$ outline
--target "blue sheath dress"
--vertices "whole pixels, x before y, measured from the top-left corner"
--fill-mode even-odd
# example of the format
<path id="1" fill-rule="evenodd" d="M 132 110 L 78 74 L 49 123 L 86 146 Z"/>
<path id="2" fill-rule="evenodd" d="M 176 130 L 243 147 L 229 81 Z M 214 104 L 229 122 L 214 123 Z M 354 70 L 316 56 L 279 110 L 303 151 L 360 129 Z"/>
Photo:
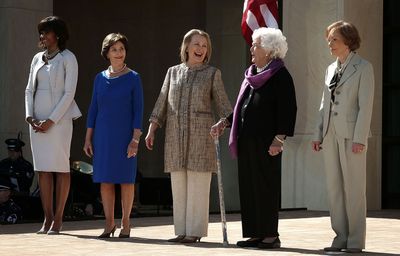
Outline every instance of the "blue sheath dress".
<path id="1" fill-rule="evenodd" d="M 96 76 L 94 83 L 93 93 L 91 103 L 89 109 L 87 123 L 87 128 L 93 128 L 93 136 L 92 140 L 94 153 L 93 160 L 93 181 L 99 183 L 111 183 L 118 184 L 135 182 L 137 166 L 137 157 L 127 158 L 127 148 L 132 138 L 134 129 L 142 129 L 143 105 L 143 92 L 140 77 L 136 72 L 132 71 L 118 77 L 109 78 L 104 71 Z"/>

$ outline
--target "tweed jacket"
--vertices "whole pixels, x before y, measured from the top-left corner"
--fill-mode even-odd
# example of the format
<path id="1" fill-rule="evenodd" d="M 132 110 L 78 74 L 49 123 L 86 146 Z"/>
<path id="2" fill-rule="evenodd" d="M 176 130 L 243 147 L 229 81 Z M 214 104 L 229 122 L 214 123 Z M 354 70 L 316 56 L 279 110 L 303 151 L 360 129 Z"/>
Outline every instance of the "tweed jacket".
<path id="1" fill-rule="evenodd" d="M 319 114 L 317 121 L 317 128 L 315 133 L 314 140 L 322 142 L 328 130 L 328 125 L 334 125 L 337 135 L 343 138 L 350 139 L 355 143 L 367 145 L 368 136 L 371 136 L 370 125 L 372 116 L 374 93 L 374 74 L 372 65 L 367 61 L 361 58 L 358 54 L 354 54 L 347 66 L 335 90 L 335 101 L 331 102 L 331 92 L 329 85 L 337 67 L 337 62 L 332 63 L 326 70 L 325 83 Z"/>
<path id="2" fill-rule="evenodd" d="M 207 65 L 189 69 L 186 64 L 182 63 L 168 69 L 164 82 L 149 121 L 157 123 L 161 128 L 165 123 L 166 127 L 164 150 L 164 164 L 165 172 L 182 171 L 186 171 L 215 172 L 217 168 L 215 147 L 212 139 L 210 135 L 210 128 L 216 122 L 215 114 L 219 118 L 228 116 L 232 111 L 231 105 L 225 92 L 220 70 L 214 67 Z"/>
<path id="3" fill-rule="evenodd" d="M 62 119 L 75 119 L 81 116 L 81 113 L 74 99 L 78 76 L 78 63 L 73 53 L 66 49 L 61 52 L 54 57 L 51 62 L 52 63 L 50 73 L 50 91 L 53 110 L 49 117 L 54 123 L 58 123 Z M 45 63 L 42 59 L 44 52 L 40 52 L 34 56 L 31 65 L 28 83 L 25 92 L 25 103 L 26 117 L 34 117 L 34 96 L 37 85 L 37 73 L 41 67 L 45 65 Z"/>

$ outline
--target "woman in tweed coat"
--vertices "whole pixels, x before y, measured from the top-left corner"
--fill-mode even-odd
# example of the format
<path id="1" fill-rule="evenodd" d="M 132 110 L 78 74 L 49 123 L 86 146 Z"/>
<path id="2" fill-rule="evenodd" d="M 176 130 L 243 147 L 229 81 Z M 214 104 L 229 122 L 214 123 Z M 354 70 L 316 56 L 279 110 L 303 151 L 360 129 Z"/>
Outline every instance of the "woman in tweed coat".
<path id="1" fill-rule="evenodd" d="M 199 241 L 201 237 L 207 236 L 211 174 L 216 171 L 216 154 L 212 138 L 209 134 L 210 128 L 214 122 L 214 115 L 224 118 L 232 112 L 231 106 L 225 91 L 221 76 L 221 72 L 216 68 L 208 65 L 211 55 L 211 43 L 209 35 L 204 31 L 193 29 L 184 36 L 180 53 L 182 63 L 168 69 L 161 91 L 150 118 L 150 124 L 146 138 L 146 147 L 151 150 L 153 146 L 156 130 L 166 124 L 165 143 L 165 172 L 170 173 L 174 206 L 173 208 L 175 233 L 178 237 L 168 240 L 172 242 L 191 243 Z M 215 106 L 215 115 L 211 105 Z"/>

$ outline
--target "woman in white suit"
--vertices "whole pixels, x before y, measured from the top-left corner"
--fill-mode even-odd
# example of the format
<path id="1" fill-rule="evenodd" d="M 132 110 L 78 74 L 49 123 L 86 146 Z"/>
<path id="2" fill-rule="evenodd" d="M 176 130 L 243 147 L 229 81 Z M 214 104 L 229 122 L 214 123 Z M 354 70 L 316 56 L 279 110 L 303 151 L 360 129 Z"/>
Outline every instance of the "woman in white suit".
<path id="1" fill-rule="evenodd" d="M 324 90 L 317 125 L 317 130 L 311 146 L 315 152 L 322 150 L 324 156 L 328 190 L 330 205 L 331 225 L 336 234 L 331 246 L 323 249 L 326 251 L 333 251 L 360 252 L 365 248 L 366 224 L 366 159 L 367 141 L 370 134 L 370 126 L 372 113 L 374 93 L 374 77 L 372 64 L 360 57 L 355 51 L 360 47 L 360 39 L 357 29 L 353 24 L 339 20 L 326 28 L 326 36 L 331 54 L 338 59 L 326 69 Z"/>
<path id="2" fill-rule="evenodd" d="M 42 227 L 37 234 L 58 234 L 61 229 L 65 204 L 68 196 L 70 184 L 70 168 L 69 161 L 72 132 L 72 120 L 82 116 L 80 111 L 74 100 L 78 74 L 78 65 L 74 54 L 65 48 L 69 35 L 65 22 L 56 16 L 51 16 L 42 20 L 38 25 L 40 41 L 39 46 L 45 50 L 35 55 L 32 61 L 27 87 L 25 93 L 26 120 L 29 124 L 34 167 L 39 176 L 40 194 L 45 217 Z M 55 213 L 53 209 L 53 193 L 54 189 L 56 193 L 56 202 Z"/>

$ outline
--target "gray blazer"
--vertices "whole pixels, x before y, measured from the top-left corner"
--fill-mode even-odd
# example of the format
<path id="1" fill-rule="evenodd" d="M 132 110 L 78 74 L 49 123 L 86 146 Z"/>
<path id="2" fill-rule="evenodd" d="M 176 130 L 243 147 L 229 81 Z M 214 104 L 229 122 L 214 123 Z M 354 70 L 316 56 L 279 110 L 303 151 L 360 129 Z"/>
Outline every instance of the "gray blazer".
<path id="1" fill-rule="evenodd" d="M 78 118 L 82 115 L 74 99 L 78 76 L 78 63 L 73 53 L 66 49 L 55 56 L 52 62 L 50 73 L 50 79 L 51 91 L 50 89 L 53 110 L 49 117 L 54 123 L 58 123 L 62 119 L 74 119 Z M 42 59 L 44 52 L 40 52 L 35 55 L 32 61 L 30 71 L 28 82 L 25 92 L 25 103 L 26 117 L 34 117 L 34 112 L 33 108 L 34 104 L 34 96 L 37 85 L 37 72 L 45 63 Z"/>
<path id="2" fill-rule="evenodd" d="M 367 61 L 363 59 L 356 53 L 347 66 L 341 78 L 335 91 L 335 102 L 331 103 L 331 92 L 329 85 L 337 67 L 337 62 L 332 63 L 326 70 L 325 80 L 325 84 L 317 122 L 317 128 L 315 133 L 314 140 L 322 142 L 327 132 L 330 120 L 335 128 L 337 134 L 343 138 L 350 139 L 355 143 L 366 145 L 368 137 L 371 136 L 370 127 L 373 106 L 374 92 L 374 74 L 372 65 Z"/>

